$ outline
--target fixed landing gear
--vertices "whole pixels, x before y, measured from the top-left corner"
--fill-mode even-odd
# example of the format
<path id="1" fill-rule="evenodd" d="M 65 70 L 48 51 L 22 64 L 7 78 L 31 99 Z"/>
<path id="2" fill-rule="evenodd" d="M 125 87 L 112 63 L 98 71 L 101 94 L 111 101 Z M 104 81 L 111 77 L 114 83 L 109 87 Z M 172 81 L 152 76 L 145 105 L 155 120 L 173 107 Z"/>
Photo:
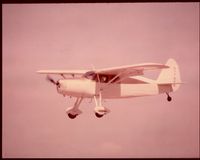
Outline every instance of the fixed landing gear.
<path id="1" fill-rule="evenodd" d="M 172 99 L 169 95 L 167 98 L 168 101 L 171 101 Z"/>
<path id="2" fill-rule="evenodd" d="M 104 116 L 103 115 L 96 112 L 96 114 L 95 112 L 96 117 L 100 118 Z"/>
<path id="3" fill-rule="evenodd" d="M 76 118 L 77 115 L 78 114 L 74 115 L 70 113 L 68 113 L 68 117 L 72 119 Z"/>
<path id="4" fill-rule="evenodd" d="M 170 101 L 172 100 L 172 96 L 171 98 L 168 93 L 166 93 L 167 95 L 167 100 Z"/>
<path id="5" fill-rule="evenodd" d="M 78 109 L 78 108 L 80 104 L 83 99 L 82 96 L 81 98 L 77 98 L 76 102 L 75 102 L 74 106 L 67 109 L 66 112 L 69 118 L 72 119 L 76 118 L 78 115 L 82 113 L 82 111 Z"/>
<path id="6" fill-rule="evenodd" d="M 94 98 L 94 99 L 96 106 L 94 110 L 96 117 L 100 118 L 104 116 L 106 114 L 110 112 L 110 110 L 105 107 L 102 106 L 102 101 L 101 92 L 99 93 L 98 102 L 95 95 Z"/>

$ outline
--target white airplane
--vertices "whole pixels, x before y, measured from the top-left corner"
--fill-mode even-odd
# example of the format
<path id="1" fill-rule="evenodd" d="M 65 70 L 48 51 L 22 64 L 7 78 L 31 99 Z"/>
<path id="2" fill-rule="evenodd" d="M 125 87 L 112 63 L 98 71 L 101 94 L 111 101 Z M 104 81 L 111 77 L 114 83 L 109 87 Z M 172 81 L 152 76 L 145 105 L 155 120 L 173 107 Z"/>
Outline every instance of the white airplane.
<path id="1" fill-rule="evenodd" d="M 169 59 L 166 64 L 152 63 L 146 63 L 134 65 L 125 66 L 109 68 L 104 69 L 84 70 L 41 70 L 36 72 L 43 74 L 47 74 L 47 80 L 54 84 L 57 88 L 57 92 L 65 96 L 76 97 L 76 101 L 73 107 L 67 108 L 66 113 L 68 114 L 69 118 L 73 119 L 82 112 L 79 108 L 81 101 L 85 98 L 90 98 L 94 99 L 96 106 L 94 110 L 96 116 L 99 118 L 110 112 L 108 108 L 102 106 L 102 99 L 123 98 L 135 97 L 155 95 L 159 94 L 166 93 L 168 102 L 173 99 L 169 96 L 169 92 L 176 91 L 179 87 L 181 83 L 180 74 L 178 65 L 175 60 Z M 151 79 L 143 77 L 144 71 L 151 70 L 155 69 L 162 69 L 161 72 L 156 80 Z M 62 78 L 56 81 L 48 75 L 50 74 L 54 74 L 62 76 Z"/>

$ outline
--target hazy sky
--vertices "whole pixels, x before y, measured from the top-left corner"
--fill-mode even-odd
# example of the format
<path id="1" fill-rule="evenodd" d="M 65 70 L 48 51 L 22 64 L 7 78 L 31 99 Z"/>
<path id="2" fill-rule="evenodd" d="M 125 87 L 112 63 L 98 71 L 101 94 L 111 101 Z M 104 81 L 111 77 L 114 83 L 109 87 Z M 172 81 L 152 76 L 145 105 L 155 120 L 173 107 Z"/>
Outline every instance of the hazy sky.
<path id="1" fill-rule="evenodd" d="M 199 3 L 159 3 L 103 4 L 3 4 L 3 138 L 3 144 L 2 149 L 3 157 L 135 157 L 199 157 L 199 80 Z M 166 101 L 166 95 L 116 100 L 107 100 L 102 104 L 112 111 L 101 119 L 95 117 L 94 110 L 95 104 L 88 99 L 84 100 L 79 108 L 84 112 L 74 120 L 69 119 L 65 113 L 66 108 L 72 106 L 75 99 L 66 98 L 56 93 L 56 87 L 45 81 L 45 76 L 37 74 L 36 71 L 42 69 L 92 69 L 92 64 L 96 68 L 100 68 L 149 62 L 165 63 L 168 58 L 174 58 L 180 66 L 181 78 L 184 83 L 177 92 L 171 93 L 172 102 Z M 148 76 L 158 77 L 159 71 L 152 71 L 156 74 Z"/>

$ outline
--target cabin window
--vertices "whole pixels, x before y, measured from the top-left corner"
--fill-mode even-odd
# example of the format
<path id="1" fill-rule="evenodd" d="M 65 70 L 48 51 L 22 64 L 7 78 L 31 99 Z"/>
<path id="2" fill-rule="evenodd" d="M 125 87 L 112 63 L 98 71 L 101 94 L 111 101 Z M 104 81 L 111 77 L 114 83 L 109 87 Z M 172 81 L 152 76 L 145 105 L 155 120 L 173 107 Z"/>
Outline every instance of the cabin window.
<path id="1" fill-rule="evenodd" d="M 99 79 L 98 81 L 97 73 L 93 78 L 94 81 L 99 82 L 100 79 L 101 84 L 102 83 L 107 83 L 115 77 L 117 75 L 107 75 L 99 74 Z M 116 79 L 111 82 L 112 83 L 113 83 L 119 80 L 119 77 L 116 78 Z"/>
<path id="2" fill-rule="evenodd" d="M 108 82 L 109 78 L 108 80 L 108 76 L 101 76 L 100 78 L 100 82 L 104 82 L 102 83 Z"/>

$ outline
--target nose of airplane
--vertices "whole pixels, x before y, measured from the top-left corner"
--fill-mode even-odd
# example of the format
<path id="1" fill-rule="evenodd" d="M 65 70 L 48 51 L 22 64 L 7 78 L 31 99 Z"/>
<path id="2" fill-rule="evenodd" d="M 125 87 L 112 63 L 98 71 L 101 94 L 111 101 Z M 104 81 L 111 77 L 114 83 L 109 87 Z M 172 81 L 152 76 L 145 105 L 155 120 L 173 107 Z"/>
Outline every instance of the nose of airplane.
<path id="1" fill-rule="evenodd" d="M 62 89 L 63 91 L 62 86 L 62 80 L 58 80 L 56 84 L 57 85 L 57 89 L 58 93 L 61 93 L 62 95 Z"/>
<path id="2" fill-rule="evenodd" d="M 58 89 L 59 87 L 60 89 L 61 84 L 59 79 L 56 84 Z"/>

